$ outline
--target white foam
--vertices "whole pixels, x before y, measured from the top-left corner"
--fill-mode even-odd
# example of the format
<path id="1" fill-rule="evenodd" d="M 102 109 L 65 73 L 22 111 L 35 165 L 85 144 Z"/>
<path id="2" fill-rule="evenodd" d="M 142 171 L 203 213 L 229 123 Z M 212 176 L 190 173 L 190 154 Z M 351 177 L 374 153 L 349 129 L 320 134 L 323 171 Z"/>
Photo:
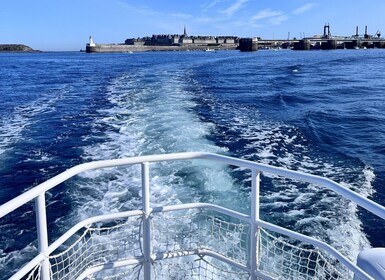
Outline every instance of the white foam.
<path id="1" fill-rule="evenodd" d="M 301 134 L 293 127 L 280 123 L 262 120 L 255 113 L 254 109 L 243 108 L 237 104 L 237 108 L 216 109 L 222 113 L 223 110 L 234 112 L 234 116 L 231 122 L 231 131 L 237 134 L 237 138 L 242 139 L 243 147 L 238 147 L 239 150 L 244 150 L 244 158 L 268 164 L 325 176 L 361 193 L 362 195 L 367 196 L 373 193 L 372 183 L 375 176 L 371 167 L 353 166 L 339 162 L 333 162 L 326 158 L 318 157 L 316 153 L 311 150 L 311 146 Z M 362 248 L 371 247 L 362 229 L 362 223 L 357 214 L 357 208 L 352 204 L 342 199 L 337 195 L 318 186 L 312 185 L 303 185 L 286 180 L 282 180 L 276 176 L 271 176 L 274 186 L 273 190 L 266 191 L 263 180 L 260 187 L 264 196 L 261 200 L 262 212 L 266 212 L 285 209 L 283 216 L 285 221 L 282 225 L 294 224 L 294 230 L 306 229 L 311 231 L 318 238 L 331 242 L 339 247 L 353 261 Z"/>
<path id="2" fill-rule="evenodd" d="M 21 265 L 25 264 L 25 259 L 32 259 L 36 256 L 38 252 L 36 247 L 32 245 L 28 245 L 18 251 L 13 251 L 8 253 L 4 253 L 3 250 L 0 250 L 0 266 L 2 269 L 6 268 L 6 271 L 3 271 L 3 273 L 7 272 L 9 276 L 15 273 L 19 270 Z"/>
<path id="3" fill-rule="evenodd" d="M 124 75 L 113 80 L 107 88 L 107 97 L 111 105 L 108 109 L 100 110 L 101 117 L 95 120 L 94 129 L 104 131 L 104 142 L 84 148 L 84 157 L 90 160 L 108 159 L 135 156 L 147 154 L 158 154 L 189 151 L 201 151 L 225 153 L 226 149 L 218 147 L 207 139 L 213 129 L 213 125 L 209 123 L 203 123 L 195 113 L 194 108 L 198 105 L 192 100 L 193 95 L 186 89 L 188 76 L 175 70 L 158 72 L 157 76 L 148 76 L 148 70 L 144 69 L 135 73 Z M 157 205 L 164 205 L 191 200 L 192 197 L 198 199 L 203 194 L 214 199 L 221 199 L 217 196 L 232 190 L 232 179 L 225 167 L 216 164 L 199 161 L 167 163 L 151 166 L 151 182 L 152 204 Z M 113 184 L 109 183 L 107 188 L 103 188 L 104 197 L 97 206 L 91 200 L 82 199 L 87 206 L 76 213 L 76 217 L 85 217 L 98 212 L 109 212 L 114 209 L 119 210 L 138 207 L 140 192 L 140 175 L 138 167 L 127 171 L 111 169 L 107 175 L 104 170 L 104 176 L 117 178 Z M 90 184 L 94 184 L 95 180 L 103 180 L 99 172 L 89 172 L 84 175 L 90 179 Z M 120 188 L 130 188 L 129 194 Z M 126 201 L 119 199 L 120 195 L 124 197 Z M 201 168 L 195 168 L 198 164 Z"/>
<path id="4" fill-rule="evenodd" d="M 17 142 L 22 140 L 22 132 L 35 122 L 38 121 L 36 117 L 40 115 L 48 112 L 52 112 L 56 108 L 52 105 L 61 98 L 62 98 L 61 94 L 52 95 L 52 93 L 42 94 L 42 96 L 36 100 L 32 101 L 28 104 L 16 107 L 10 115 L 0 116 L 0 155 L 13 147 Z M 48 155 L 43 155 L 41 158 L 42 161 L 49 160 L 45 157 Z"/>
<path id="5" fill-rule="evenodd" d="M 293 216 L 300 216 L 304 215 L 305 209 L 300 209 L 298 210 L 291 210 L 285 213 L 284 214 L 284 215 Z"/>

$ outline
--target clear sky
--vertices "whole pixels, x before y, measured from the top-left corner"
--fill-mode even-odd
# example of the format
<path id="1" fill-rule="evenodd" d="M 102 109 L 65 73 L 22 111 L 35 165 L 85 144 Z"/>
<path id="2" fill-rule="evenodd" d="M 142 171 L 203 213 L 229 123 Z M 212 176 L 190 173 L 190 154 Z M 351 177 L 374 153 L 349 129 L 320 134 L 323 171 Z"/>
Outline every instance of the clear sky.
<path id="1" fill-rule="evenodd" d="M 299 38 L 323 33 L 323 24 L 330 23 L 332 35 L 351 35 L 355 33 L 355 27 L 359 25 L 360 33 L 364 33 L 364 26 L 368 24 L 369 34 L 373 34 L 380 30 L 385 36 L 385 0 L 227 0 L 14 0 L 9 1 L 3 0 L 0 6 L 0 43 L 20 43 L 28 45 L 35 49 L 44 50 L 76 50 L 84 49 L 90 35 L 92 35 L 96 43 L 121 43 L 128 38 L 148 36 L 155 34 L 182 34 L 185 25 L 188 35 L 228 35 L 244 37 L 280 38 L 286 39 L 290 31 L 290 36 Z"/>

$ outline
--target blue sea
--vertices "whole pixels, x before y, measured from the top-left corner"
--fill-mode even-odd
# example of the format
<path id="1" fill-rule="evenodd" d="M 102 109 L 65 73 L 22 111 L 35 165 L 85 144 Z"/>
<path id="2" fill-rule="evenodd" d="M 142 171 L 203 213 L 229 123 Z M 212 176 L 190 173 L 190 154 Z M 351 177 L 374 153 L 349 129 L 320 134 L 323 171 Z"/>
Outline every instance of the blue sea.
<path id="1" fill-rule="evenodd" d="M 328 177 L 385 206 L 385 50 L 367 50 L 303 51 L 261 51 L 249 53 L 234 51 L 206 52 L 156 52 L 125 54 L 91 54 L 70 52 L 34 53 L 1 53 L 0 59 L 0 203 L 4 203 L 34 186 L 75 165 L 95 160 L 189 151 L 213 152 Z M 353 260 L 362 248 L 385 246 L 385 222 L 320 187 L 299 185 L 262 178 L 261 217 L 267 220 L 328 242 L 346 254 Z M 49 192 L 47 198 L 50 242 L 79 221 L 93 215 L 133 209 L 139 206 L 137 171 L 107 170 L 105 174 L 88 172 Z M 198 168 L 179 162 L 152 171 L 152 202 L 157 205 L 192 201 L 209 201 L 244 212 L 248 212 L 249 178 L 239 170 L 234 169 Z M 36 254 L 36 236 L 34 208 L 31 203 L 0 220 L 0 278 L 4 279 Z"/>

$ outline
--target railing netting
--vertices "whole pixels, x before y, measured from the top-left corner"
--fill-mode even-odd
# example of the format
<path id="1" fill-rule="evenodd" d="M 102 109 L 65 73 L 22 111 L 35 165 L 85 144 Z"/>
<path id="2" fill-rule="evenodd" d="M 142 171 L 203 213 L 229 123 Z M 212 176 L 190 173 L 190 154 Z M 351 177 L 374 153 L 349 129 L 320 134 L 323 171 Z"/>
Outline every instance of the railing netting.
<path id="1" fill-rule="evenodd" d="M 213 211 L 193 209 L 154 213 L 151 216 L 151 243 L 153 260 L 151 275 L 153 279 L 250 279 L 249 269 L 250 265 L 250 224 L 246 221 Z M 100 271 L 89 273 L 85 279 L 143 279 L 143 237 L 142 214 L 123 219 L 93 224 L 78 231 L 76 235 L 49 257 L 51 268 L 51 279 L 77 279 L 90 268 L 101 267 Z M 273 279 L 353 279 L 352 273 L 334 258 L 327 253 L 309 244 L 305 244 L 259 227 L 257 231 L 258 245 L 257 255 L 258 262 L 256 266 L 259 273 Z M 37 267 L 27 279 L 31 280 L 40 279 L 39 270 Z M 128 261 L 125 266 L 112 268 L 111 263 Z M 222 260 L 206 253 L 213 252 L 220 255 Z"/>
<path id="2" fill-rule="evenodd" d="M 348 269 L 332 256 L 326 252 L 317 248 L 310 244 L 302 243 L 286 236 L 271 232 L 260 227 L 259 234 L 259 258 L 258 269 L 275 279 L 315 279 L 319 280 L 346 279 L 353 279 L 353 275 Z"/>

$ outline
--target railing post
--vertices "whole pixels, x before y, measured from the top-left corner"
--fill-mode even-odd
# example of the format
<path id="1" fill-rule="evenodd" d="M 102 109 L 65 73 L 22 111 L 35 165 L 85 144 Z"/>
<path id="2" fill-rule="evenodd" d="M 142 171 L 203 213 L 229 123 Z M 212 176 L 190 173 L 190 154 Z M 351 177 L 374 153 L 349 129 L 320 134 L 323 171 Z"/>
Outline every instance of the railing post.
<path id="1" fill-rule="evenodd" d="M 151 237 L 150 212 L 150 202 L 149 179 L 149 163 L 144 161 L 141 165 L 142 173 L 142 197 L 143 219 L 142 217 L 143 223 L 143 246 L 144 264 L 143 269 L 144 267 L 144 280 L 151 280 Z"/>
<path id="2" fill-rule="evenodd" d="M 44 255 L 46 257 L 42 263 L 40 275 L 42 280 L 46 280 L 50 279 L 50 265 L 49 261 L 48 242 L 47 217 L 46 219 L 46 209 L 45 192 L 36 197 L 35 200 L 36 221 L 37 229 L 38 247 L 39 253 Z"/>
<path id="3" fill-rule="evenodd" d="M 257 279 L 254 273 L 258 268 L 259 250 L 259 227 L 257 227 L 257 221 L 259 221 L 260 195 L 260 172 L 254 169 L 252 171 L 251 195 L 251 231 L 250 254 L 250 260 L 251 276 L 251 280 Z"/>

